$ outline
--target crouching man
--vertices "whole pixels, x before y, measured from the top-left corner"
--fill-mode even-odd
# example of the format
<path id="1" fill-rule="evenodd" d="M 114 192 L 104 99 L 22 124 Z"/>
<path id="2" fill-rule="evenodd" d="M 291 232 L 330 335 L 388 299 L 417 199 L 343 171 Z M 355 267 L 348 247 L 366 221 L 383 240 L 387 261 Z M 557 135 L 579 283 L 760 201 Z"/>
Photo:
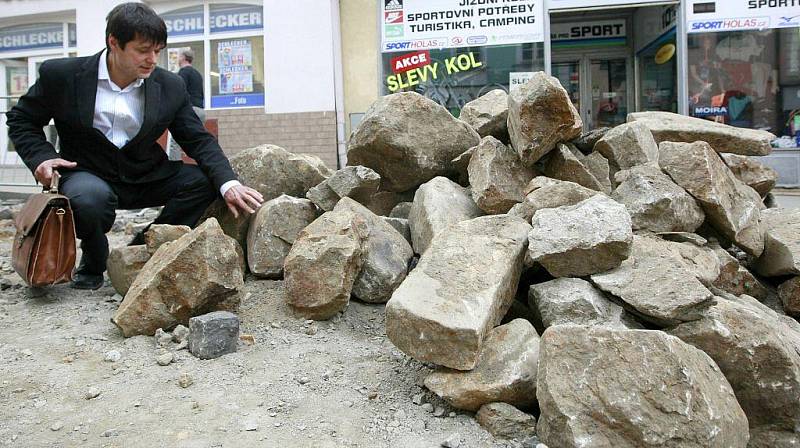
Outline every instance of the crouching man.
<path id="1" fill-rule="evenodd" d="M 83 255 L 71 286 L 80 289 L 96 289 L 102 286 L 109 250 L 106 235 L 115 221 L 115 210 L 165 206 L 153 223 L 194 226 L 209 204 L 221 195 L 232 213 L 252 213 L 264 200 L 257 191 L 240 184 L 215 138 L 207 132 L 195 113 L 183 82 L 179 76 L 156 66 L 159 53 L 166 45 L 167 33 L 164 21 L 149 7 L 140 3 L 127 3 L 116 6 L 107 16 L 106 48 L 93 56 L 50 60 L 42 64 L 38 80 L 7 114 L 9 135 L 23 161 L 42 185 L 49 187 L 54 169 L 61 174 L 60 192 L 70 198 Z M 170 161 L 157 141 L 167 128 L 189 156 L 197 161 L 197 166 Z M 60 138 L 60 155 L 46 140 L 42 129 L 53 118 Z M 140 232 L 130 244 L 143 244 L 143 236 Z"/>

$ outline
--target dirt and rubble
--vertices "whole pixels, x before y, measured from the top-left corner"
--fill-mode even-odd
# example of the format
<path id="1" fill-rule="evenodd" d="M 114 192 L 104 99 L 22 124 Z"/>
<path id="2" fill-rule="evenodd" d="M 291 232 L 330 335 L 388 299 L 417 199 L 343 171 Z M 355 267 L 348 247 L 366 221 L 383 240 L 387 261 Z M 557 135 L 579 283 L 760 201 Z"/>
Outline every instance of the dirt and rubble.
<path id="1" fill-rule="evenodd" d="M 128 247 L 125 242 L 155 216 L 155 209 L 122 214 L 114 229 L 108 273 L 111 285 L 89 294 L 58 287 L 40 291 L 24 288 L 2 259 L 1 399 L 6 425 L 0 432 L 0 442 L 25 446 L 356 446 L 702 448 L 789 448 L 800 440 L 800 210 L 776 208 L 770 192 L 778 175 L 755 158 L 770 153 L 771 134 L 663 112 L 632 113 L 617 127 L 581 135 L 582 122 L 558 80 L 539 72 L 512 93 L 495 92 L 467 105 L 461 120 L 419 93 L 404 92 L 377 99 L 347 144 L 350 166 L 334 172 L 316 158 L 266 144 L 236 153 L 230 162 L 242 180 L 259 190 L 267 202 L 254 216 L 233 216 L 220 200 L 211 206 L 195 229 L 154 225 L 145 235 L 145 245 Z"/>
<path id="2" fill-rule="evenodd" d="M 471 413 L 454 409 L 423 387 L 423 380 L 433 369 L 402 354 L 384 336 L 384 307 L 352 301 L 347 311 L 328 321 L 313 322 L 295 316 L 285 303 L 283 282 L 248 277 L 239 314 L 242 338 L 238 352 L 210 360 L 198 360 L 186 350 L 174 351 L 174 361 L 165 367 L 158 364 L 157 357 L 177 344 L 159 349 L 153 336 L 123 337 L 110 320 L 122 300 L 109 283 L 97 291 L 78 291 L 62 285 L 44 290 L 28 289 L 10 268 L 9 256 L 13 227 L 11 220 L 0 221 L 0 266 L 3 278 L 0 299 L 0 423 L 0 445 L 23 447 L 179 447 L 306 446 L 310 447 L 383 446 L 436 447 L 449 440 L 453 447 L 503 447 L 520 445 L 496 440 L 478 424 Z M 125 233 L 125 217 L 118 219 L 117 231 L 109 234 L 112 247 L 126 244 L 131 236 Z M 184 388 L 179 384 L 182 378 L 191 384 Z"/>

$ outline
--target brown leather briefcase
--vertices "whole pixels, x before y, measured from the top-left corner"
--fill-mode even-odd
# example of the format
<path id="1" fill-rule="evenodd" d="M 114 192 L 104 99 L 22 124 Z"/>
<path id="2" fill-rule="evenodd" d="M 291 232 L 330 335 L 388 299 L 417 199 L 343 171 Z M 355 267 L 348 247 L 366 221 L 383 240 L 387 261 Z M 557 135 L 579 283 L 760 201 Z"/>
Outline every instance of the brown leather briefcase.
<path id="1" fill-rule="evenodd" d="M 15 270 L 29 286 L 36 287 L 46 286 L 71 281 L 76 257 L 76 241 L 73 217 L 68 197 L 58 194 L 59 173 L 54 172 L 51 187 L 31 196 L 15 218 L 16 232 L 12 253 L 12 263 Z"/>

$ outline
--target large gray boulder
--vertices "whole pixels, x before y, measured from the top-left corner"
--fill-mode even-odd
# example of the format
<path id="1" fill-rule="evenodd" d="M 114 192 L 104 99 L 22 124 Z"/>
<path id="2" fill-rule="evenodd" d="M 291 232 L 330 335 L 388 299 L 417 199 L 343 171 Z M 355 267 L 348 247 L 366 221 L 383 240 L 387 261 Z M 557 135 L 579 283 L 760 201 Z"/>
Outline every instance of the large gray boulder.
<path id="1" fill-rule="evenodd" d="M 764 230 L 764 250 L 760 257 L 753 263 L 754 270 L 765 277 L 774 277 L 786 275 L 800 275 L 800 211 L 793 209 L 774 208 L 761 211 L 761 226 Z"/>
<path id="2" fill-rule="evenodd" d="M 264 203 L 252 218 L 247 237 L 247 258 L 250 271 L 258 277 L 277 278 L 282 276 L 285 259 L 295 241 L 298 233 L 318 217 L 318 212 L 311 200 L 282 195 Z"/>
<path id="3" fill-rule="evenodd" d="M 580 154 L 577 149 L 572 149 L 566 144 L 559 143 L 553 151 L 548 155 L 543 172 L 545 176 L 555 179 L 573 182 L 593 190 L 599 191 L 610 192 L 579 159 L 576 154 Z"/>
<path id="4" fill-rule="evenodd" d="M 124 296 L 127 292 L 141 270 L 150 258 L 151 254 L 148 250 L 146 245 L 136 245 L 134 246 L 125 246 L 113 248 L 110 252 L 107 262 L 107 273 L 112 286 L 120 295 Z"/>
<path id="5" fill-rule="evenodd" d="M 197 222 L 201 223 L 211 218 L 215 219 L 226 235 L 234 239 L 240 246 L 244 250 L 246 250 L 247 244 L 247 238 L 250 222 L 253 215 L 246 213 L 238 213 L 238 216 L 234 216 L 223 199 L 218 199 L 211 203 Z"/>
<path id="6" fill-rule="evenodd" d="M 508 95 L 503 89 L 494 89 L 474 100 L 467 103 L 462 107 L 459 118 L 474 128 L 478 133 L 482 137 L 492 136 L 501 141 L 507 143 L 509 138 L 507 125 L 508 109 Z"/>
<path id="7" fill-rule="evenodd" d="M 595 145 L 594 149 L 608 159 L 613 171 L 626 170 L 641 165 L 658 163 L 658 146 L 650 131 L 643 123 L 626 123 L 610 129 Z"/>
<path id="8" fill-rule="evenodd" d="M 690 265 L 671 243 L 654 238 L 636 235 L 633 239 L 633 243 L 630 257 L 616 269 L 591 276 L 591 280 L 598 288 L 619 298 L 632 310 L 642 318 L 658 325 L 667 326 L 701 318 L 703 310 L 711 305 L 713 294 L 698 280 L 696 268 Z"/>
<path id="9" fill-rule="evenodd" d="M 774 169 L 763 164 L 755 158 L 736 154 L 722 153 L 721 156 L 723 160 L 735 176 L 738 179 L 758 192 L 761 197 L 766 196 L 776 184 L 778 178 L 778 174 Z"/>
<path id="10" fill-rule="evenodd" d="M 550 76 L 543 72 L 536 72 L 528 82 L 519 88 L 513 90 L 509 96 L 508 129 L 512 145 L 526 165 L 531 166 L 554 148 L 558 142 L 568 141 L 580 135 L 582 127 L 582 122 L 566 91 L 561 85 L 557 78 Z"/>
<path id="11" fill-rule="evenodd" d="M 618 172 L 615 178 L 619 184 L 616 190 L 612 193 L 611 198 L 625 205 L 632 218 L 633 230 L 648 230 L 654 232 L 693 232 L 702 225 L 705 218 L 705 214 L 693 197 L 675 183 L 657 167 L 649 165 L 641 165 L 628 170 Z"/>
<path id="12" fill-rule="evenodd" d="M 204 222 L 195 229 L 172 243 L 161 246 L 144 266 L 134 281 L 112 319 L 113 323 L 120 329 L 125 337 L 137 335 L 153 335 L 158 328 L 170 328 L 178 324 L 187 325 L 190 317 L 238 305 L 238 292 L 244 287 L 244 258 L 240 247 L 233 239 L 224 234 L 216 220 L 212 218 Z"/>
<path id="13" fill-rule="evenodd" d="M 285 259 L 284 274 L 287 302 L 298 314 L 308 319 L 321 320 L 329 319 L 347 307 L 355 279 L 363 264 L 362 248 L 364 241 L 368 235 L 368 228 L 363 218 L 348 212 L 335 210 L 323 214 L 298 234 L 292 247 Z"/>
<path id="14" fill-rule="evenodd" d="M 362 204 L 368 204 L 371 198 L 378 192 L 380 185 L 380 177 L 376 172 L 369 168 L 361 166 L 349 166 L 335 172 L 331 176 L 309 190 L 306 195 L 316 206 L 325 211 L 332 211 L 340 198 L 349 197 Z"/>
<path id="15" fill-rule="evenodd" d="M 542 176 L 534 178 L 527 186 L 526 189 L 527 193 L 523 202 L 515 205 L 509 210 L 508 214 L 521 217 L 526 221 L 530 222 L 536 211 L 543 209 L 574 205 L 596 195 L 600 194 L 600 192 L 592 190 L 572 182 L 562 181 Z"/>
<path id="16" fill-rule="evenodd" d="M 720 275 L 720 263 L 717 255 L 711 247 L 703 246 L 699 246 L 693 242 L 681 242 L 665 241 L 665 247 L 669 247 L 676 255 L 680 257 L 684 263 L 693 273 L 695 277 L 706 287 L 710 288 Z"/>
<path id="17" fill-rule="evenodd" d="M 616 202 L 603 195 L 596 195 L 573 206 L 539 210 L 533 215 L 526 264 L 539 263 L 554 277 L 573 277 L 589 275 L 615 268 L 628 258 L 633 237 L 630 216 L 623 205 Z"/>
<path id="18" fill-rule="evenodd" d="M 591 130 L 570 141 L 576 147 L 584 154 L 589 154 L 593 151 L 595 144 L 612 128 L 606 127 L 599 127 Z"/>
<path id="19" fill-rule="evenodd" d="M 397 288 L 407 275 L 409 261 L 413 256 L 413 251 L 410 244 L 392 225 L 357 202 L 347 197 L 340 199 L 334 210 L 339 213 L 351 214 L 354 219 L 361 218 L 366 225 L 368 234 L 362 245 L 362 254 L 363 264 L 353 284 L 352 294 L 360 300 L 370 303 L 384 303 L 389 300 L 393 291 Z"/>
<path id="20" fill-rule="evenodd" d="M 296 197 L 305 197 L 306 192 L 312 187 L 317 185 L 334 173 L 318 157 L 309 155 L 293 154 L 278 146 L 266 144 L 240 151 L 230 158 L 231 165 L 243 184 L 255 189 L 261 193 L 265 201 L 272 199 L 284 194 Z"/>
<path id="21" fill-rule="evenodd" d="M 191 227 L 184 225 L 152 224 L 144 234 L 145 244 L 149 253 L 152 254 L 162 245 L 173 241 L 190 232 Z"/>
<path id="22" fill-rule="evenodd" d="M 484 404 L 477 412 L 475 418 L 480 425 L 496 438 L 508 439 L 525 440 L 535 436 L 536 420 L 534 416 L 524 413 L 513 406 L 503 402 Z"/>
<path id="23" fill-rule="evenodd" d="M 796 448 L 800 446 L 800 433 L 792 431 L 778 431 L 774 430 L 769 427 L 759 427 L 750 429 L 750 441 L 747 448 Z"/>
<path id="24" fill-rule="evenodd" d="M 793 317 L 800 318 L 800 277 L 794 277 L 780 284 L 777 290 L 779 298 L 780 298 L 782 303 L 784 312 L 788 315 Z"/>
<path id="25" fill-rule="evenodd" d="M 764 248 L 764 237 L 762 227 L 759 222 L 760 210 L 763 206 L 757 193 L 734 177 L 730 170 L 707 143 L 699 141 L 692 143 L 682 143 L 664 142 L 659 145 L 659 162 L 662 169 L 681 187 L 694 197 L 703 209 L 710 224 L 725 237 L 753 256 L 760 256 Z"/>
<path id="26" fill-rule="evenodd" d="M 590 326 L 606 326 L 612 328 L 626 329 L 641 328 L 641 326 L 628 316 L 622 307 L 608 299 L 605 294 L 583 279 L 575 278 L 560 278 L 546 282 L 532 285 L 528 297 L 530 308 L 539 316 L 544 328 L 556 325 L 568 324 Z"/>
<path id="27" fill-rule="evenodd" d="M 658 331 L 636 330 L 618 330 L 601 327 L 563 326 L 549 327 L 542 336 L 537 384 L 537 396 L 541 412 L 537 426 L 537 434 L 541 441 L 549 446 L 563 448 L 595 447 L 632 448 L 660 447 L 675 448 L 746 448 L 749 437 L 747 419 L 723 374 L 708 355 L 677 338 Z"/>
<path id="28" fill-rule="evenodd" d="M 494 402 L 502 402 L 521 407 L 529 407 L 536 403 L 536 377 L 538 361 L 539 337 L 532 325 L 525 319 L 516 319 L 506 324 L 499 326 L 489 331 L 479 355 L 476 367 L 472 370 L 465 372 L 449 369 L 440 369 L 427 376 L 424 381 L 426 387 L 456 408 L 475 412 L 483 405 Z"/>
<path id="29" fill-rule="evenodd" d="M 668 112 L 650 111 L 632 113 L 627 116 L 627 122 L 641 122 L 650 130 L 657 143 L 668 141 L 689 143 L 697 141 L 707 142 L 716 152 L 756 156 L 763 156 L 771 153 L 771 142 L 777 136 L 765 131 L 745 128 L 735 127 L 703 119 Z"/>
<path id="30" fill-rule="evenodd" d="M 745 267 L 733 256 L 724 249 L 717 243 L 709 245 L 718 259 L 718 263 L 720 272 L 718 278 L 713 282 L 713 286 L 736 296 L 746 294 L 762 301 L 766 300 L 769 294 L 768 289 Z"/>
<path id="31" fill-rule="evenodd" d="M 468 169 L 471 158 L 478 146 L 473 146 L 454 159 L 452 161 L 453 168 L 456 174 L 456 179 L 459 184 L 463 186 L 469 186 L 469 174 Z"/>
<path id="32" fill-rule="evenodd" d="M 800 335 L 797 322 L 790 326 L 773 311 L 748 296 L 726 296 L 727 298 L 718 297 L 715 304 L 704 313 L 701 319 L 679 325 L 669 332 L 674 335 L 704 351 L 716 362 L 733 388 L 739 403 L 746 413 L 751 427 L 770 425 L 776 429 L 793 431 L 800 427 Z"/>
<path id="33" fill-rule="evenodd" d="M 525 187 L 535 174 L 534 170 L 523 165 L 515 151 L 490 135 L 482 139 L 472 155 L 468 167 L 468 176 L 471 187 L 471 195 L 478 207 L 488 214 L 495 214 L 506 213 L 514 205 L 523 201 Z"/>
<path id="34" fill-rule="evenodd" d="M 574 153 L 579 160 L 583 165 L 598 181 L 602 187 L 601 191 L 610 195 L 614 187 L 611 177 L 609 161 L 604 156 L 598 152 L 593 152 L 585 156 L 578 152 L 579 153 Z"/>
<path id="35" fill-rule="evenodd" d="M 459 370 L 469 370 L 475 368 L 486 335 L 504 316 L 514 298 L 522 269 L 529 225 L 520 219 L 506 215 L 491 215 L 460 222 L 436 236 L 416 267 L 394 293 L 386 306 L 386 333 L 393 344 L 408 355 L 420 361 L 429 362 Z"/>
<path id="36" fill-rule="evenodd" d="M 411 189 L 437 176 L 445 176 L 453 171 L 452 160 L 471 147 L 476 146 L 480 139 L 478 133 L 469 125 L 455 118 L 442 106 L 416 92 L 402 92 L 381 97 L 368 109 L 362 121 L 352 134 L 348 146 L 348 165 L 361 165 L 374 169 L 382 178 L 382 188 L 390 191 L 401 192 Z"/>
<path id="37" fill-rule="evenodd" d="M 427 249 L 433 237 L 452 224 L 480 216 L 485 214 L 475 203 L 467 189 L 444 177 L 437 177 L 422 185 L 416 192 L 408 217 L 414 251 L 419 254 L 423 254 Z"/>

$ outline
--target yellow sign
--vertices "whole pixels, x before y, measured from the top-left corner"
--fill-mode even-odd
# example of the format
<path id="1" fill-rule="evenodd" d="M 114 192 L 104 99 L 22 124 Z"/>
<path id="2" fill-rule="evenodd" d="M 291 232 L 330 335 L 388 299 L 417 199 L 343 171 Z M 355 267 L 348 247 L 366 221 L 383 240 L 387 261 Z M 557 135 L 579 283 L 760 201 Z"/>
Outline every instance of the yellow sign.
<path id="1" fill-rule="evenodd" d="M 437 62 L 405 72 L 391 75 L 386 78 L 387 86 L 389 91 L 394 93 L 400 90 L 415 86 L 430 79 L 434 80 L 438 79 L 440 66 L 438 62 Z M 482 62 L 478 61 L 473 53 L 462 54 L 448 58 L 444 60 L 444 67 L 447 75 L 469 70 L 483 66 Z"/>

